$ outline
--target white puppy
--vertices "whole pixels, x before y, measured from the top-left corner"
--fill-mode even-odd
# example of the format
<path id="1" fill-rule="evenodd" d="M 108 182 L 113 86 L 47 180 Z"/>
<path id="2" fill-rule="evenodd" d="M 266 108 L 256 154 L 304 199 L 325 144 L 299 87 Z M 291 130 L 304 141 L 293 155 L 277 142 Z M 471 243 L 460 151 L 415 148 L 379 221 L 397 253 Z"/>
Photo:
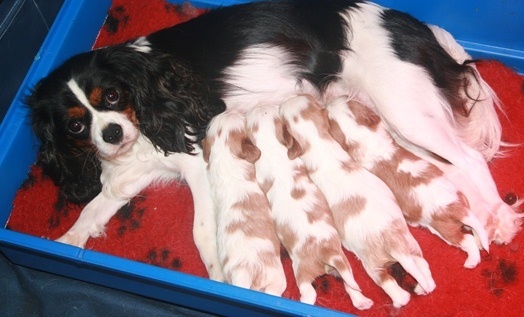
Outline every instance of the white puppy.
<path id="1" fill-rule="evenodd" d="M 249 139 L 261 150 L 261 157 L 255 164 L 258 182 L 266 193 L 271 206 L 272 217 L 275 223 L 278 236 L 292 259 L 294 273 L 301 296 L 300 301 L 314 305 L 317 294 L 312 284 L 316 277 L 329 273 L 337 273 L 343 279 L 345 288 L 351 299 L 354 306 L 358 309 L 367 309 L 372 306 L 373 302 L 362 294 L 359 287 L 354 279 L 350 265 L 343 251 L 340 239 L 328 204 L 324 196 L 310 178 L 302 161 L 298 158 L 290 160 L 287 155 L 288 151 L 285 144 L 290 141 L 289 134 L 284 133 L 283 125 L 277 106 L 264 106 L 251 110 L 247 115 L 247 128 Z"/>
<path id="2" fill-rule="evenodd" d="M 329 133 L 329 124 L 326 111 L 320 108 L 311 97 L 302 95 L 291 98 L 282 104 L 280 111 L 289 132 L 294 139 L 289 149 L 290 157 L 300 156 L 305 163 L 312 179 L 324 194 L 330 206 L 336 225 L 344 246 L 358 257 L 369 275 L 391 298 L 395 307 L 401 307 L 409 302 L 410 294 L 401 288 L 387 270 L 390 265 L 397 262 L 414 277 L 418 284 L 415 289 L 417 294 L 431 293 L 435 287 L 435 283 L 431 275 L 428 264 L 423 257 L 420 247 L 409 231 L 408 227 L 391 191 L 379 178 L 355 163 Z"/>
<path id="3" fill-rule="evenodd" d="M 401 147 L 392 138 L 378 115 L 368 107 L 358 102 L 342 97 L 327 105 L 328 116 L 330 121 L 330 133 L 358 164 L 363 166 L 384 181 L 393 192 L 402 211 L 408 223 L 425 227 L 448 243 L 464 250 L 469 255 L 464 265 L 468 268 L 473 268 L 481 261 L 479 247 L 489 251 L 489 243 L 486 231 L 476 216 L 471 212 L 467 198 L 455 185 L 445 178 L 444 174 L 439 168 Z M 478 239 L 478 243 L 473 235 L 463 230 L 465 225 L 471 228 Z"/>
<path id="4" fill-rule="evenodd" d="M 260 151 L 247 138 L 245 128 L 245 117 L 238 112 L 226 112 L 215 117 L 210 123 L 206 137 L 203 142 L 204 159 L 208 162 L 208 172 L 211 191 L 217 210 L 217 238 L 218 254 L 226 281 L 234 285 L 261 291 L 274 295 L 281 296 L 286 288 L 286 279 L 280 258 L 280 244 L 271 218 L 269 202 L 259 186 L 256 179 L 254 162 L 260 157 Z"/>

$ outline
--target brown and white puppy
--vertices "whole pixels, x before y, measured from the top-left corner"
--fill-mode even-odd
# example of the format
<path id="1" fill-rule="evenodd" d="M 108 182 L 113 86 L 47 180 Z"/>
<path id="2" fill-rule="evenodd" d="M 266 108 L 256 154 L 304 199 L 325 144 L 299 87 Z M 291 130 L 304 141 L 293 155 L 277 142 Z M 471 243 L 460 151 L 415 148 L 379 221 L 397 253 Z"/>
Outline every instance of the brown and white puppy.
<path id="1" fill-rule="evenodd" d="M 211 193 L 215 204 L 217 216 L 217 241 L 218 255 L 226 281 L 233 285 L 265 292 L 274 295 L 281 296 L 286 288 L 286 279 L 280 258 L 280 244 L 270 214 L 270 206 L 256 179 L 254 162 L 260 157 L 260 150 L 250 142 L 246 135 L 245 124 L 245 117 L 237 112 L 225 112 L 215 117 L 210 123 L 206 137 L 203 142 L 204 159 L 208 162 L 208 171 Z"/>
<path id="2" fill-rule="evenodd" d="M 394 194 L 401 209 L 408 223 L 425 227 L 448 243 L 464 250 L 469 255 L 463 266 L 473 268 L 481 261 L 479 247 L 489 251 L 489 242 L 487 233 L 480 221 L 470 209 L 468 199 L 453 183 L 449 181 L 438 167 L 399 146 L 391 136 L 379 116 L 368 107 L 358 102 L 341 97 L 326 106 L 330 123 L 330 133 L 358 164 L 363 166 L 377 176 L 387 184 Z M 464 231 L 465 226 L 473 232 Z"/>
<path id="3" fill-rule="evenodd" d="M 419 282 L 415 289 L 416 294 L 427 294 L 434 290 L 435 284 L 427 263 L 417 242 L 409 231 L 408 227 L 391 191 L 379 178 L 354 162 L 348 154 L 329 134 L 329 124 L 326 111 L 318 106 L 310 96 L 300 95 L 288 100 L 282 104 L 280 111 L 288 131 L 293 138 L 293 142 L 289 148 L 290 158 L 300 156 L 307 166 L 311 178 L 324 194 L 330 206 L 343 245 L 360 259 L 367 273 L 391 298 L 395 307 L 405 306 L 410 301 L 410 294 L 399 286 L 395 280 L 388 272 L 388 267 L 397 262 Z"/>
<path id="4" fill-rule="evenodd" d="M 340 239 L 328 204 L 324 196 L 310 178 L 304 164 L 299 158 L 289 159 L 287 154 L 288 150 L 286 145 L 290 138 L 283 128 L 283 123 L 280 118 L 278 106 L 262 106 L 247 112 L 247 129 L 249 139 L 261 150 L 261 158 L 255 162 L 257 180 L 266 194 L 271 206 L 271 213 L 280 240 L 292 259 L 294 273 L 301 296 L 300 301 L 314 305 L 317 295 L 312 284 L 316 277 L 329 273 L 338 274 L 344 282 L 345 289 L 351 298 L 353 304 L 358 310 L 367 309 L 372 306 L 373 302 L 362 294 L 360 288 L 354 279 L 350 265 L 343 251 Z"/>

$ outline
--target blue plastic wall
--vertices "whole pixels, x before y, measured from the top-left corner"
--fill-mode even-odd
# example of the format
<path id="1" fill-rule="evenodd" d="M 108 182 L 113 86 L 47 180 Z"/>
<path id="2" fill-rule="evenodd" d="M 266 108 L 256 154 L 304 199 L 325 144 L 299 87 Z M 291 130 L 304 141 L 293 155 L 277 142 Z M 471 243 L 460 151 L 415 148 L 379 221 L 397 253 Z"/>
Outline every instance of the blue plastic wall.
<path id="1" fill-rule="evenodd" d="M 53 242 L 0 228 L 0 249 L 14 263 L 103 285 L 174 303 L 205 310 L 219 314 L 235 314 L 244 316 L 309 315 L 336 316 L 341 314 L 321 308 L 234 287 L 156 267 Z M 6 115 L 0 126 L 0 227 L 4 228 L 10 214 L 12 201 L 17 190 L 27 175 L 30 166 L 35 160 L 38 145 L 28 126 L 26 110 L 22 103 L 23 97 L 38 80 L 67 58 L 77 53 L 89 50 L 94 42 L 104 20 L 111 1 L 66 0 L 61 10 Z M 524 0 L 489 1 L 465 0 L 418 1 L 412 0 L 378 0 L 380 4 L 406 11 L 427 22 L 437 24 L 451 31 L 471 53 L 475 57 L 496 58 L 524 73 Z M 214 7 L 245 1 L 220 1 L 202 0 L 192 2 L 197 6 Z"/>

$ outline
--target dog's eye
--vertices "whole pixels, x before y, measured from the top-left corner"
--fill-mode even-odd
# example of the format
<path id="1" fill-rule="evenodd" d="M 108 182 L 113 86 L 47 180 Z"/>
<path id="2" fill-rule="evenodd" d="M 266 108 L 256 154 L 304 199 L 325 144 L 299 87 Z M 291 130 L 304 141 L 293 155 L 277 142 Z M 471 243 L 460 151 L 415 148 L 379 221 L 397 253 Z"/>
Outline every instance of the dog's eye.
<path id="1" fill-rule="evenodd" d="M 110 89 L 105 92 L 105 98 L 108 104 L 112 105 L 116 104 L 119 100 L 120 99 L 120 95 L 118 91 L 114 89 Z"/>
<path id="2" fill-rule="evenodd" d="M 70 120 L 67 126 L 69 131 L 74 134 L 78 134 L 84 131 L 85 129 L 85 125 L 79 121 L 77 120 Z"/>

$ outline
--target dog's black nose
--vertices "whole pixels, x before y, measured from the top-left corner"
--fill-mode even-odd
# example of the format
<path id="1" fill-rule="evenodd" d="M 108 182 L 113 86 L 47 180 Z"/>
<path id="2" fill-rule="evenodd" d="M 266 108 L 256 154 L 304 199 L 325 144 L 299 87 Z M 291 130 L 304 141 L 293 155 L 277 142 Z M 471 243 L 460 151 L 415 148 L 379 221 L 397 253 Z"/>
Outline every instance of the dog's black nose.
<path id="1" fill-rule="evenodd" d="M 120 142 L 121 141 L 123 137 L 123 133 L 122 128 L 119 124 L 111 123 L 102 131 L 103 140 L 108 143 L 112 144 L 116 144 Z"/>

